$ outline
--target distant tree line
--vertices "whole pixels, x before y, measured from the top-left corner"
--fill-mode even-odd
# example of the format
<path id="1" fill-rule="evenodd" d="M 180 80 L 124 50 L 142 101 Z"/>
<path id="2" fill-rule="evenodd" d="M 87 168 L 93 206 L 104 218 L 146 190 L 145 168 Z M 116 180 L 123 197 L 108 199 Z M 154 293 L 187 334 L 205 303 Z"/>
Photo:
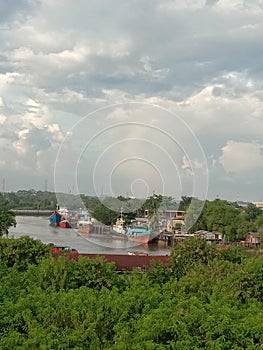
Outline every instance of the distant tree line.
<path id="1" fill-rule="evenodd" d="M 110 225 L 115 222 L 119 215 L 122 207 L 125 220 L 128 223 L 137 216 L 142 216 L 147 209 L 149 218 L 154 218 L 160 209 L 166 209 L 181 210 L 186 212 L 186 227 L 189 227 L 189 232 L 194 232 L 199 230 L 216 231 L 222 233 L 225 239 L 231 241 L 243 239 L 248 231 L 263 231 L 263 211 L 250 202 L 247 206 L 241 206 L 237 203 L 219 199 L 202 201 L 198 199 L 186 196 L 182 196 L 181 200 L 176 200 L 172 197 L 159 195 L 155 194 L 144 200 L 132 199 L 121 196 L 116 198 L 108 197 L 102 199 L 94 196 L 89 196 L 82 194 L 78 195 L 31 190 L 23 191 L 0 194 L 0 207 L 4 207 L 10 209 L 44 209 L 52 211 L 56 209 L 57 203 L 74 210 L 81 208 L 87 208 L 96 219 L 103 224 Z M 201 207 L 202 211 L 197 210 Z"/>
<path id="2" fill-rule="evenodd" d="M 16 192 L 0 193 L 0 206 L 4 206 L 10 209 L 36 209 L 34 210 L 43 209 L 52 211 L 56 209 L 58 203 L 62 208 L 62 206 L 74 210 L 85 207 L 92 209 L 99 203 L 99 198 L 92 196 L 87 196 L 83 194 L 78 195 L 62 193 L 57 193 L 45 191 L 36 191 L 32 189 L 30 190 L 21 190 Z"/>

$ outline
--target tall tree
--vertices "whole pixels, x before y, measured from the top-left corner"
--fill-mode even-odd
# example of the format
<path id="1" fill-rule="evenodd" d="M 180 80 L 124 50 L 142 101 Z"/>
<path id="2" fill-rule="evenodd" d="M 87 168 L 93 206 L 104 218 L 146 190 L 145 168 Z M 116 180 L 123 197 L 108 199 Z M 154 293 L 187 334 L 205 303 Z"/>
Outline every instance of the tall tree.
<path id="1" fill-rule="evenodd" d="M 179 206 L 179 210 L 186 211 L 189 207 L 193 198 L 193 197 L 186 196 L 182 196 L 181 199 Z"/>
<path id="2" fill-rule="evenodd" d="M 162 195 L 158 195 L 154 194 L 154 195 L 149 197 L 145 202 L 143 208 L 144 206 L 145 210 L 148 210 L 148 216 L 151 218 L 155 217 L 157 214 L 159 209 L 162 202 L 163 197 Z"/>
<path id="3" fill-rule="evenodd" d="M 14 227 L 16 226 L 15 213 L 5 207 L 0 207 L 0 235 L 1 237 L 4 235 L 8 236 L 9 230 L 10 227 L 14 226 Z"/>
<path id="4" fill-rule="evenodd" d="M 101 203 L 98 203 L 92 212 L 92 216 L 101 223 L 106 225 L 110 225 L 115 222 L 119 215 L 119 213 L 112 210 L 107 207 Z"/>
<path id="5" fill-rule="evenodd" d="M 262 214 L 258 216 L 255 222 L 255 225 L 256 229 L 262 232 L 263 230 L 263 213 L 260 213 Z"/>
<path id="6" fill-rule="evenodd" d="M 254 205 L 255 204 L 249 203 L 246 208 L 245 210 L 246 216 L 246 220 L 249 221 L 253 221 L 257 219 L 257 217 L 261 215 L 262 214 L 262 210 Z"/>

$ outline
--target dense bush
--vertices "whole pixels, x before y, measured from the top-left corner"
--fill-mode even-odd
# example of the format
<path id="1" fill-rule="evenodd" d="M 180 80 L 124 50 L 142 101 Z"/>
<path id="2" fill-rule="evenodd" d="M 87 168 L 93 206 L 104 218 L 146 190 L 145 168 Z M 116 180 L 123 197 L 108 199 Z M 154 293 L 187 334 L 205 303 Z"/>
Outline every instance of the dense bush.
<path id="1" fill-rule="evenodd" d="M 15 241 L 9 240 L 10 244 L 17 248 L 10 264 L 5 254 L 1 254 L 0 275 L 0 349 L 7 349 L 128 349 L 176 349 L 180 350 L 199 349 L 262 349 L 263 339 L 263 299 L 262 295 L 263 269 L 263 257 L 242 257 L 235 251 L 230 251 L 226 254 L 215 250 L 213 246 L 208 246 L 203 241 L 185 242 L 175 247 L 168 267 L 159 265 L 145 273 L 135 270 L 131 273 L 117 274 L 112 264 L 105 264 L 101 258 L 90 260 L 82 257 L 77 261 L 72 261 L 65 258 L 53 259 L 49 253 L 42 255 L 43 249 L 41 244 L 27 238 L 22 238 Z M 3 239 L 0 246 L 5 250 L 9 243 Z M 39 255 L 36 248 L 39 247 Z"/>

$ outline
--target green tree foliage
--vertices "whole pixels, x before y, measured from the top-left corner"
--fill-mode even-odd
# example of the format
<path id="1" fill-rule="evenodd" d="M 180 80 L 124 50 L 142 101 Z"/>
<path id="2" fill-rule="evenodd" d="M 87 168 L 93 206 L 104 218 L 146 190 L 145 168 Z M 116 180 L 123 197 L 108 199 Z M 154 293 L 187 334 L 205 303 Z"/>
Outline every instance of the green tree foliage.
<path id="1" fill-rule="evenodd" d="M 259 215 L 260 216 L 262 214 L 262 210 L 261 209 L 256 207 L 254 204 L 250 203 L 249 203 L 246 208 L 245 211 L 245 216 L 247 221 L 255 221 Z"/>
<path id="2" fill-rule="evenodd" d="M 155 195 L 148 197 L 143 206 L 146 209 L 144 210 L 148 210 L 148 217 L 151 218 L 152 218 L 157 215 L 159 209 L 161 205 L 163 200 L 163 196 L 162 195 L 158 195 L 154 194 Z"/>
<path id="3" fill-rule="evenodd" d="M 0 241 L 0 260 L 3 265 L 7 267 L 15 267 L 19 270 L 25 270 L 29 265 L 34 264 L 38 264 L 42 257 L 50 254 L 50 247 L 42 243 L 41 241 L 32 239 L 28 236 L 24 236 L 19 239 L 7 239 L 2 238 Z"/>
<path id="4" fill-rule="evenodd" d="M 257 230 L 262 231 L 263 231 L 263 214 L 261 211 L 261 213 L 258 217 L 257 215 L 257 219 L 255 221 L 255 226 Z"/>
<path id="5" fill-rule="evenodd" d="M 13 226 L 16 226 L 15 213 L 5 207 L 0 207 L 0 235 L 1 237 L 4 235 L 8 236 L 9 228 Z"/>
<path id="6" fill-rule="evenodd" d="M 101 258 L 89 259 L 83 257 L 74 262 L 63 257 L 54 260 L 49 254 L 36 263 L 26 262 L 27 268 L 20 270 L 16 264 L 7 268 L 6 263 L 0 263 L 0 348 L 4 350 L 15 349 L 106 349 L 110 350 L 173 349 L 183 350 L 196 349 L 226 350 L 239 349 L 261 349 L 263 341 L 263 306 L 262 285 L 263 257 L 240 257 L 238 250 L 220 252 L 202 240 L 185 242 L 174 248 L 170 267 L 157 266 L 144 273 L 136 269 L 129 273 L 117 274 L 112 264 L 105 264 Z M 20 254 L 20 263 L 27 259 L 27 254 Z M 26 253 L 32 243 L 23 246 Z"/>
<path id="7" fill-rule="evenodd" d="M 162 196 L 161 204 L 160 205 L 160 209 L 165 210 L 177 210 L 179 206 L 179 204 L 173 197 L 169 196 Z"/>
<path id="8" fill-rule="evenodd" d="M 216 259 L 229 261 L 237 264 L 242 262 L 242 256 L 239 249 L 234 246 L 226 247 L 229 249 L 223 250 L 218 250 L 216 245 L 214 244 L 207 243 L 203 237 L 193 237 L 185 239 L 174 246 L 172 250 L 169 265 L 177 278 L 179 279 L 195 266 L 197 264 L 209 265 Z"/>
<path id="9" fill-rule="evenodd" d="M 103 205 L 105 204 L 100 203 L 96 205 L 96 206 L 92 212 L 92 216 L 101 223 L 105 224 L 106 225 L 110 225 L 114 223 L 117 219 L 119 215 L 119 213 L 114 211 L 110 209 L 110 207 Z"/>
<path id="10" fill-rule="evenodd" d="M 111 263 L 106 264 L 101 256 L 95 259 L 89 259 L 80 256 L 78 261 L 68 259 L 65 257 L 61 256 L 57 259 L 48 259 L 50 258 L 43 259 L 38 267 L 32 266 L 29 274 L 35 275 L 35 280 L 42 289 L 52 288 L 57 291 L 62 290 L 76 289 L 83 286 L 100 289 L 106 287 L 110 289 L 113 285 L 121 287 L 121 283 L 118 286 L 117 276 L 115 269 L 115 265 Z"/>
<path id="11" fill-rule="evenodd" d="M 12 209 L 39 209 L 52 210 L 56 209 L 57 202 L 62 207 L 67 207 L 74 210 L 85 207 L 91 210 L 99 203 L 99 198 L 91 196 L 87 196 L 83 194 L 77 195 L 62 193 L 57 193 L 45 191 L 36 191 L 32 189 L 30 190 L 20 190 L 16 192 L 12 192 L 8 193 L 0 194 L 0 206 L 5 206 Z"/>
<path id="12" fill-rule="evenodd" d="M 111 197 L 106 198 L 96 206 L 92 212 L 94 218 L 103 223 L 107 225 L 114 223 L 119 216 L 122 209 L 127 223 L 129 223 L 136 215 L 140 217 L 145 215 L 145 211 L 148 210 L 148 217 L 152 220 L 158 221 L 158 211 L 162 203 L 163 197 L 162 195 L 153 195 L 148 198 L 144 201 L 141 200 L 131 199 L 120 196 L 116 199 Z"/>
<path id="13" fill-rule="evenodd" d="M 174 272 L 177 278 L 179 278 L 186 274 L 188 270 L 192 268 L 193 265 L 197 263 L 208 264 L 215 257 L 217 253 L 215 245 L 211 245 L 207 244 L 205 239 L 200 237 L 195 238 L 188 238 L 177 244 L 175 246 L 172 251 L 170 260 L 169 264 Z"/>
<path id="14" fill-rule="evenodd" d="M 207 202 L 194 198 L 191 198 L 191 201 L 185 215 L 184 224 L 186 231 L 194 232 L 195 230 L 199 230 L 201 226 L 202 227 L 204 227 L 201 229 L 205 230 L 207 229 L 207 225 L 204 219 L 208 218 L 204 215 L 206 215 L 204 211 L 205 207 L 206 204 L 207 206 Z"/>
<path id="15" fill-rule="evenodd" d="M 208 203 L 207 208 L 207 227 L 209 231 L 218 231 L 224 234 L 227 239 L 231 240 L 236 235 L 237 231 L 238 222 L 239 216 L 239 211 L 232 205 L 225 201 L 217 199 L 217 200 Z"/>
<path id="16" fill-rule="evenodd" d="M 181 200 L 179 204 L 179 210 L 186 211 L 187 211 L 192 201 L 193 197 L 186 196 L 182 196 L 181 199 Z"/>
<path id="17" fill-rule="evenodd" d="M 224 200 L 217 199 L 213 201 L 206 201 L 203 209 L 201 215 L 197 218 L 193 216 L 192 221 L 196 223 L 191 227 L 190 232 L 194 232 L 198 230 L 218 231 L 223 235 L 225 240 L 232 241 L 239 239 L 244 239 L 247 232 L 255 230 L 255 218 L 259 219 L 258 212 L 253 205 L 245 209 L 239 207 L 234 203 L 230 203 Z M 188 216 L 191 218 L 191 215 Z"/>

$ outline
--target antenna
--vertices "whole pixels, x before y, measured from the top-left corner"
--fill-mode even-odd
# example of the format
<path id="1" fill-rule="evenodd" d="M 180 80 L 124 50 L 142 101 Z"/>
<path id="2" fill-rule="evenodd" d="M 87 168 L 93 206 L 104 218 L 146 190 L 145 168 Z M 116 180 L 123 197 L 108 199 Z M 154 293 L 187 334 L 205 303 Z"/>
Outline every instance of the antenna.
<path id="1" fill-rule="evenodd" d="M 44 191 L 47 192 L 48 185 L 48 181 L 46 178 L 45 181 Z"/>
<path id="2" fill-rule="evenodd" d="M 5 178 L 3 178 L 2 189 L 3 194 L 5 191 L 5 186 L 6 182 L 5 184 Z"/>
<path id="3" fill-rule="evenodd" d="M 123 207 L 121 207 L 120 210 L 120 219 L 123 220 Z"/>

